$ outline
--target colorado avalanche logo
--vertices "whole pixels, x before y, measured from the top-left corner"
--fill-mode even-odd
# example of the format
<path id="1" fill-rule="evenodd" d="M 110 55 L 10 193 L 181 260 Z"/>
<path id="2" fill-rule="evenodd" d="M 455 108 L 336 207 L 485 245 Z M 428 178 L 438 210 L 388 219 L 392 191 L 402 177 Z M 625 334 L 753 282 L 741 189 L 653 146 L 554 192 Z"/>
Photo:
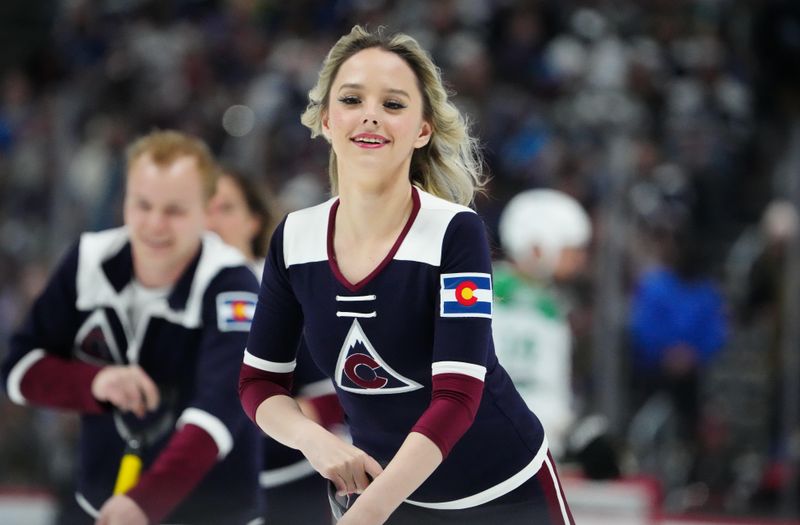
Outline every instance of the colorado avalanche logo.
<path id="1" fill-rule="evenodd" d="M 82 325 L 75 337 L 75 351 L 78 358 L 93 364 L 104 365 L 111 363 L 121 363 L 122 359 L 106 315 L 102 310 L 96 310 Z"/>
<path id="2" fill-rule="evenodd" d="M 381 394 L 393 394 L 407 392 L 422 388 L 420 384 L 403 376 L 395 371 L 381 358 L 364 333 L 358 321 L 354 320 L 341 349 L 337 363 L 335 377 L 336 384 L 342 389 L 351 392 L 370 395 Z"/>

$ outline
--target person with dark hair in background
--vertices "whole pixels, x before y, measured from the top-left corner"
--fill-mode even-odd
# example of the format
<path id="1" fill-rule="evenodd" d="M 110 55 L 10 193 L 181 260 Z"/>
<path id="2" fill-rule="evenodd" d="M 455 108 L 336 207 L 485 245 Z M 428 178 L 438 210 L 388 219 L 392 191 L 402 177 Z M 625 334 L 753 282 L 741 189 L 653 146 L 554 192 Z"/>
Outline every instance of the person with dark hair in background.
<path id="1" fill-rule="evenodd" d="M 331 521 L 329 505 L 324 481 L 299 451 L 284 446 L 267 436 L 264 440 L 264 466 L 260 474 L 259 481 L 264 493 L 265 512 L 264 517 L 267 524 L 279 524 L 329 525 Z M 224 168 L 209 206 L 208 228 L 221 236 L 223 241 L 237 248 L 244 254 L 257 277 L 261 279 L 270 231 L 273 226 L 274 206 L 268 205 L 263 188 L 259 188 L 251 179 L 233 170 Z M 322 374 L 311 359 L 305 346 L 301 345 L 292 393 L 304 414 L 326 428 L 335 430 L 342 422 L 342 413 L 331 381 Z"/>
<path id="2" fill-rule="evenodd" d="M 67 521 L 74 524 L 137 525 L 160 522 L 245 524 L 261 515 L 257 468 L 261 460 L 260 439 L 240 409 L 236 393 L 237 375 L 259 288 L 241 253 L 205 232 L 207 203 L 214 191 L 219 170 L 207 146 L 200 140 L 175 131 L 155 131 L 136 140 L 127 150 L 127 181 L 124 205 L 124 227 L 93 233 L 84 233 L 62 261 L 19 330 L 12 336 L 10 353 L 2 364 L 2 381 L 11 401 L 80 412 L 81 416 L 80 455 L 75 508 Z"/>
<path id="3" fill-rule="evenodd" d="M 266 257 L 270 234 L 274 226 L 273 220 L 275 215 L 265 195 L 266 190 L 257 186 L 251 179 L 232 169 L 224 168 L 217 182 L 216 190 L 209 204 L 208 219 L 208 228 L 216 233 L 228 244 L 238 249 L 248 260 L 256 276 L 260 279 L 263 271 L 264 259 Z"/>
<path id="4" fill-rule="evenodd" d="M 481 159 L 464 117 L 448 98 L 437 67 L 415 40 L 404 34 L 369 33 L 357 25 L 333 46 L 325 61 L 302 120 L 314 137 L 323 135 L 331 145 L 329 169 L 334 197 L 323 204 L 289 214 L 273 234 L 255 317 L 241 371 L 240 396 L 245 411 L 269 436 L 304 453 L 315 469 L 330 481 L 332 507 L 341 525 L 445 523 L 472 524 L 573 523 L 540 422 L 522 400 L 494 353 L 491 330 L 492 306 L 491 263 L 484 223 L 468 205 L 483 182 Z M 351 445 L 306 417 L 290 395 L 298 342 L 303 337 L 316 364 L 333 380 L 352 435 Z"/>

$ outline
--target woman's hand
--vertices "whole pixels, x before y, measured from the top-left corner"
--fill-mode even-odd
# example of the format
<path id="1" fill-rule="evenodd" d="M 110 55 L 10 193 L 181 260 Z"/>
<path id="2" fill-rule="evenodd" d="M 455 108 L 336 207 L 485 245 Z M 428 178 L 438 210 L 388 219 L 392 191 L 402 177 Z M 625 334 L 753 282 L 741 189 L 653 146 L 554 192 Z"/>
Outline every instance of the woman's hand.
<path id="1" fill-rule="evenodd" d="M 382 473 L 383 469 L 376 460 L 363 451 L 324 429 L 318 427 L 300 449 L 314 468 L 324 477 L 330 480 L 335 486 L 339 495 L 363 492 L 372 480 Z"/>

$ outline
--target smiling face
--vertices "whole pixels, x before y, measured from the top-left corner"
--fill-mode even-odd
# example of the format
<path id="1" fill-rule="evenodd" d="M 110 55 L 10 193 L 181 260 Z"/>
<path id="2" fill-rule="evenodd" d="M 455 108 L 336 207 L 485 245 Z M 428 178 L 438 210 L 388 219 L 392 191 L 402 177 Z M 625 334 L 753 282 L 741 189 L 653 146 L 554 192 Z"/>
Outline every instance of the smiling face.
<path id="1" fill-rule="evenodd" d="M 136 277 L 146 286 L 158 287 L 172 285 L 198 252 L 206 222 L 204 189 L 201 175 L 196 160 L 190 156 L 181 156 L 166 164 L 155 163 L 149 154 L 143 154 L 132 162 L 128 171 L 126 193 L 124 205 L 124 221 L 129 230 Z"/>
<path id="2" fill-rule="evenodd" d="M 366 177 L 365 182 L 382 184 L 402 174 L 407 180 L 413 150 L 425 146 L 430 140 L 431 126 L 423 117 L 423 100 L 415 74 L 409 65 L 397 54 L 378 48 L 369 48 L 356 53 L 342 64 L 332 84 L 327 107 L 322 122 L 323 133 L 328 138 L 337 157 L 337 167 L 341 183 L 352 177 Z"/>

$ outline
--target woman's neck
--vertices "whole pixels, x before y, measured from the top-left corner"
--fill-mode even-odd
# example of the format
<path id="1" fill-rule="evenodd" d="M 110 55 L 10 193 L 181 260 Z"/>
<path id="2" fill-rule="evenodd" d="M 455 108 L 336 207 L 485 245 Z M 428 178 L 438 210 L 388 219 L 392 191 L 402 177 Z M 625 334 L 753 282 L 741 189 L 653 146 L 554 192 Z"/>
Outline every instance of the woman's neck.
<path id="1" fill-rule="evenodd" d="M 367 189 L 345 184 L 341 185 L 339 196 L 340 200 L 336 220 L 336 235 L 344 237 L 350 240 L 366 241 L 377 240 L 399 234 L 407 221 L 413 207 L 413 202 L 411 194 L 411 185 L 408 179 L 402 179 L 393 184 L 378 188 Z"/>

